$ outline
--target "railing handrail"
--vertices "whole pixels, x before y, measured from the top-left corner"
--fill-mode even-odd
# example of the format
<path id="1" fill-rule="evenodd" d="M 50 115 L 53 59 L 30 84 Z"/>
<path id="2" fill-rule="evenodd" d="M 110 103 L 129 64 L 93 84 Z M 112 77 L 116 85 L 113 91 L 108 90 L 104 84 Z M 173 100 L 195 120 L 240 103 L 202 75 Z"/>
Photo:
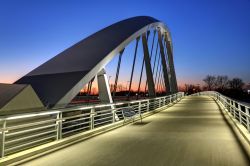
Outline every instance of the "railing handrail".
<path id="1" fill-rule="evenodd" d="M 121 112 L 122 109 L 132 106 L 138 113 L 142 115 L 147 112 L 149 112 L 166 105 L 174 102 L 184 96 L 184 92 L 179 92 L 177 93 L 160 97 L 137 100 L 128 101 L 105 104 L 102 103 L 90 106 L 79 106 L 62 109 L 54 109 L 43 111 L 31 113 L 20 113 L 20 114 L 4 116 L 0 117 L 0 120 L 2 124 L 0 128 L 1 139 L 0 140 L 0 158 L 5 156 L 5 153 L 14 153 L 23 149 L 36 146 L 42 142 L 59 140 L 64 138 L 71 134 L 77 134 L 77 132 L 82 132 L 93 129 L 97 127 L 117 122 L 123 119 Z M 89 110 L 86 112 L 83 110 Z M 46 116 L 48 115 L 54 115 L 52 116 Z"/>
<path id="2" fill-rule="evenodd" d="M 235 119 L 248 130 L 248 133 L 250 133 L 250 107 L 247 105 L 241 102 L 226 96 L 218 92 L 214 91 L 205 91 L 203 92 L 199 92 L 193 95 L 209 95 L 214 96 L 217 100 L 218 101 L 224 106 L 226 111 L 232 115 L 234 119 Z M 244 107 L 244 111 L 243 109 Z"/>
<path id="3" fill-rule="evenodd" d="M 68 112 L 76 110 L 81 110 L 81 111 L 98 108 L 105 107 L 117 106 L 125 104 L 132 104 L 141 102 L 145 102 L 151 100 L 155 100 L 165 98 L 167 97 L 168 98 L 175 94 L 173 94 L 165 96 L 164 96 L 152 98 L 136 100 L 126 101 L 122 101 L 110 103 L 100 103 L 91 105 L 80 105 L 68 107 L 55 109 L 50 109 L 41 111 L 31 112 L 22 113 L 18 113 L 14 115 L 4 115 L 0 116 L 0 121 L 9 120 L 14 118 L 25 117 L 25 118 L 29 116 L 31 117 L 45 115 L 55 114 L 59 113 Z M 177 94 L 181 93 L 183 92 L 178 92 Z M 119 108 L 114 108 L 117 109 Z"/>
<path id="4" fill-rule="evenodd" d="M 227 96 L 224 95 L 216 91 L 205 91 L 203 92 L 199 92 L 202 93 L 214 93 L 219 95 L 225 98 L 226 99 L 227 99 L 239 104 L 240 105 L 241 105 L 249 109 L 250 109 L 250 106 L 238 100 L 236 100 Z"/>

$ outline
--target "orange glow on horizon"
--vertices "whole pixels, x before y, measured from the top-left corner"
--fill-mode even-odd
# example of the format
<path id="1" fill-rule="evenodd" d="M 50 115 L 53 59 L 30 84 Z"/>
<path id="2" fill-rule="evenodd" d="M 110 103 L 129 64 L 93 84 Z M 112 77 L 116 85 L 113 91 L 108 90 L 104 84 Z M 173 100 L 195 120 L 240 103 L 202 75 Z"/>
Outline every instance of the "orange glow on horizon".
<path id="1" fill-rule="evenodd" d="M 0 83 L 11 84 L 12 84 L 18 79 L 14 78 L 0 78 Z"/>

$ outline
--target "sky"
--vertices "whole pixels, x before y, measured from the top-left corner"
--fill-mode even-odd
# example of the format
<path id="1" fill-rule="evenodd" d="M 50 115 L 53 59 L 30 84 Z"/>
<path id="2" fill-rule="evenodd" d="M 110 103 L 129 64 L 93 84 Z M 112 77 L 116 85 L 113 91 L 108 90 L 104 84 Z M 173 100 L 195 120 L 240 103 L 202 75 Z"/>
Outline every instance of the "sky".
<path id="1" fill-rule="evenodd" d="M 172 37 L 174 52 L 174 60 L 178 84 L 202 84 L 202 79 L 207 75 L 227 75 L 231 78 L 236 77 L 242 78 L 245 83 L 250 83 L 250 0 L 156 0 L 128 0 L 124 1 L 94 0 L 89 1 L 81 0 L 11 0 L 0 0 L 0 83 L 12 83 L 38 66 L 74 44 L 101 29 L 121 20 L 131 17 L 144 15 L 153 17 L 163 22 L 169 27 Z"/>

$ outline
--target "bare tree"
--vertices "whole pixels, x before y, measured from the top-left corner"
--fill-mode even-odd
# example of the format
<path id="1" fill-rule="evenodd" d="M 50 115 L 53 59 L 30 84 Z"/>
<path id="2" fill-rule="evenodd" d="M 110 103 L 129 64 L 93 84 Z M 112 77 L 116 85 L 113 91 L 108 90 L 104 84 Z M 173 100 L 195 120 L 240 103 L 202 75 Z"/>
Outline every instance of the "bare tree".
<path id="1" fill-rule="evenodd" d="M 238 78 L 233 78 L 233 79 L 229 81 L 229 85 L 231 89 L 238 90 L 242 90 L 243 85 L 244 87 L 244 81 L 243 83 L 242 79 Z"/>
<path id="2" fill-rule="evenodd" d="M 200 86 L 199 84 L 195 85 L 191 84 L 185 84 L 185 93 L 190 94 L 196 93 L 201 91 Z"/>
<path id="3" fill-rule="evenodd" d="M 123 92 L 123 85 L 122 84 L 118 84 L 117 86 L 117 90 L 121 92 L 122 90 Z"/>
<path id="4" fill-rule="evenodd" d="M 188 84 L 185 84 L 185 92 L 188 92 L 189 86 Z"/>
<path id="5" fill-rule="evenodd" d="M 217 76 L 215 84 L 216 84 L 216 88 L 219 90 L 224 90 L 228 87 L 229 81 L 228 76 Z"/>
<path id="6" fill-rule="evenodd" d="M 204 77 L 203 81 L 206 83 L 207 87 L 207 90 L 213 90 L 215 86 L 216 81 L 216 77 L 215 76 L 207 75 L 205 79 Z"/>
<path id="7" fill-rule="evenodd" d="M 110 91 L 113 92 L 114 90 L 114 84 L 110 84 Z"/>

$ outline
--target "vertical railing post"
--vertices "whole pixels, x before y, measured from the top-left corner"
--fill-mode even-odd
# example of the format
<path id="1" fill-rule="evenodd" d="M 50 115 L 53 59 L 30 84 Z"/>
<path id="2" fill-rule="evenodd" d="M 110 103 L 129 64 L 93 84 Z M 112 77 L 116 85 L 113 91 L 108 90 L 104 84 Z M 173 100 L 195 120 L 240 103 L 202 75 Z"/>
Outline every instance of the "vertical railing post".
<path id="1" fill-rule="evenodd" d="M 116 122 L 115 117 L 116 110 L 112 110 L 112 123 L 115 123 Z"/>
<path id="2" fill-rule="evenodd" d="M 159 98 L 159 109 L 161 106 L 161 98 Z"/>
<path id="3" fill-rule="evenodd" d="M 241 106 L 238 102 L 238 106 L 239 116 L 239 121 L 241 125 L 242 123 L 242 118 L 241 114 L 242 110 L 241 111 Z"/>
<path id="4" fill-rule="evenodd" d="M 6 120 L 3 121 L 2 130 L 1 145 L 1 158 L 3 158 L 5 154 L 5 139 L 6 125 Z"/>
<path id="5" fill-rule="evenodd" d="M 226 105 L 229 113 L 230 113 L 230 104 L 228 102 L 227 98 L 224 98 L 225 102 Z"/>
<path id="6" fill-rule="evenodd" d="M 230 100 L 231 111 L 231 115 L 234 116 L 234 105 L 233 107 L 234 104 L 232 100 Z"/>
<path id="7" fill-rule="evenodd" d="M 57 115 L 56 121 L 57 127 L 57 140 L 61 139 L 62 137 L 62 112 L 59 112 Z"/>
<path id="8" fill-rule="evenodd" d="M 227 103 L 225 98 L 223 96 L 222 98 L 223 104 L 225 107 L 226 109 L 227 107 Z"/>
<path id="9" fill-rule="evenodd" d="M 229 100 L 229 111 L 231 115 L 233 115 L 233 111 L 232 106 L 233 108 L 232 103 L 232 102 L 233 101 Z"/>
<path id="10" fill-rule="evenodd" d="M 150 101 L 148 99 L 147 102 L 147 112 L 149 112 Z"/>
<path id="11" fill-rule="evenodd" d="M 171 103 L 172 102 L 171 99 L 172 95 L 170 95 L 169 102 Z"/>
<path id="12" fill-rule="evenodd" d="M 235 107 L 236 109 L 235 104 L 235 102 L 233 100 L 233 115 L 235 119 L 236 117 L 236 112 Z"/>
<path id="13" fill-rule="evenodd" d="M 247 127 L 247 128 L 250 133 L 250 117 L 249 119 L 250 112 L 250 108 L 246 108 L 245 106 L 247 117 L 246 115 Z"/>
<path id="14" fill-rule="evenodd" d="M 140 116 L 141 116 L 141 101 L 139 101 L 138 105 L 139 103 L 138 107 L 138 111 Z"/>
<path id="15" fill-rule="evenodd" d="M 164 102 L 163 105 L 164 107 L 166 104 L 166 97 L 164 97 L 163 102 Z"/>
<path id="16" fill-rule="evenodd" d="M 94 121 L 95 109 L 93 108 L 91 108 L 90 119 L 90 128 L 91 130 L 94 129 Z"/>
<path id="17" fill-rule="evenodd" d="M 157 99 L 152 100 L 154 101 L 154 109 L 157 109 L 158 108 L 156 103 L 157 101 Z"/>
<path id="18" fill-rule="evenodd" d="M 228 112 L 231 113 L 230 103 L 229 103 L 227 98 L 225 98 L 225 101 L 227 105 Z"/>

